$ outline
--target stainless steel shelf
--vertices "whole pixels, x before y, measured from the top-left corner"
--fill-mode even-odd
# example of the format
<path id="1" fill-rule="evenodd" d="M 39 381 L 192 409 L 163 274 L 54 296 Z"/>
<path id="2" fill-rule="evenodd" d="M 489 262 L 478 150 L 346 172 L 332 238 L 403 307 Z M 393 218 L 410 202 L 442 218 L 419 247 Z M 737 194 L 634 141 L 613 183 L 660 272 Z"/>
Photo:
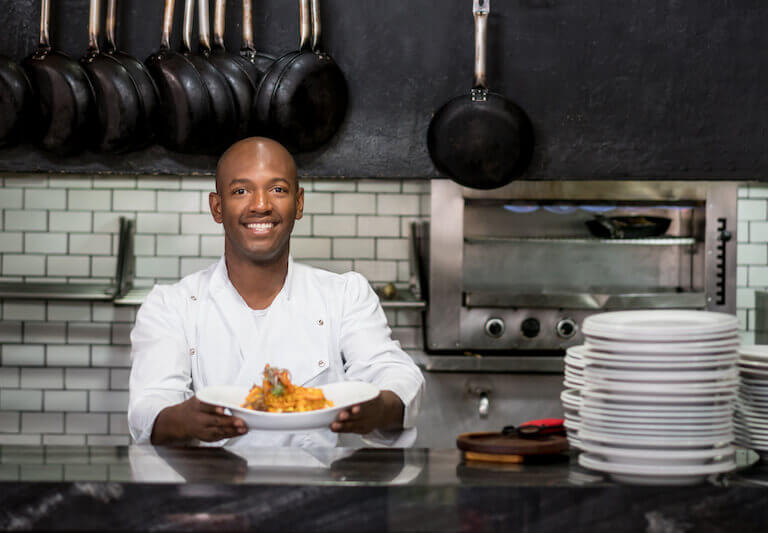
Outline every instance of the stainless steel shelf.
<path id="1" fill-rule="evenodd" d="M 114 300 L 117 290 L 114 285 L 78 283 L 50 283 L 0 282 L 0 299 L 40 299 L 108 301 Z"/>
<path id="2" fill-rule="evenodd" d="M 134 222 L 121 216 L 117 264 L 114 283 L 108 285 L 83 282 L 0 282 L 0 299 L 73 300 L 98 301 L 111 301 L 121 297 L 129 291 L 133 283 L 134 263 L 133 241 L 134 233 Z"/>
<path id="3" fill-rule="evenodd" d="M 484 237 L 479 238 L 470 237 L 463 239 L 466 244 L 492 244 L 515 243 L 557 243 L 586 245 L 595 244 L 623 245 L 646 246 L 691 246 L 697 243 L 697 239 L 690 237 L 663 237 L 631 239 L 608 239 L 573 237 Z"/>

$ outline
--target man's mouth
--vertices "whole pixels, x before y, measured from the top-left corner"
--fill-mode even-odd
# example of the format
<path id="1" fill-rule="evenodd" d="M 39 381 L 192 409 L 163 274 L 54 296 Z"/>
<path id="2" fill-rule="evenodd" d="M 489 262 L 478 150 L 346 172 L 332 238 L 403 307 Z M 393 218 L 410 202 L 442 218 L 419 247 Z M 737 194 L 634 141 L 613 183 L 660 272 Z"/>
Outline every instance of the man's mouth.
<path id="1" fill-rule="evenodd" d="M 254 234 L 265 234 L 270 232 L 274 228 L 275 224 L 272 222 L 260 222 L 256 223 L 249 223 L 245 226 Z"/>

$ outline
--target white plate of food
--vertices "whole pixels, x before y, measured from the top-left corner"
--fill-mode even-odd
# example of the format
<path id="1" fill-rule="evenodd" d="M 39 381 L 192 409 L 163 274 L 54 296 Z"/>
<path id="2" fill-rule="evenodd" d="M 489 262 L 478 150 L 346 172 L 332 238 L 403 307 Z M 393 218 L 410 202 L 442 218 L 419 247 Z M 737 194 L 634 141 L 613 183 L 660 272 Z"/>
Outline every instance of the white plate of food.
<path id="1" fill-rule="evenodd" d="M 380 392 L 378 388 L 369 383 L 357 381 L 345 381 L 318 386 L 327 401 L 332 402 L 332 406 L 314 410 L 299 412 L 269 412 L 242 407 L 251 390 L 249 386 L 229 385 L 211 386 L 197 392 L 197 398 L 204 403 L 225 407 L 234 415 L 242 418 L 251 430 L 268 430 L 291 431 L 327 429 L 342 409 L 374 399 Z"/>

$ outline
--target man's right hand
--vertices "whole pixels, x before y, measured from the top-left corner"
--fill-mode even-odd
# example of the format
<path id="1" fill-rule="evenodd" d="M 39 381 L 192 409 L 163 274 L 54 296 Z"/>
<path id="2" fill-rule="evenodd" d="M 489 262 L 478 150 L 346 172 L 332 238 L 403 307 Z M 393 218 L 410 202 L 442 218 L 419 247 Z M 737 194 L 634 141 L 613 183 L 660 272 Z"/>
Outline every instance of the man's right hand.
<path id="1" fill-rule="evenodd" d="M 151 444 L 174 444 L 185 443 L 191 440 L 196 439 L 207 442 L 212 442 L 227 438 L 239 436 L 247 432 L 247 426 L 241 418 L 225 414 L 223 407 L 210 405 L 202 402 L 195 397 L 193 397 L 181 403 L 163 409 L 156 418 L 151 437 Z"/>

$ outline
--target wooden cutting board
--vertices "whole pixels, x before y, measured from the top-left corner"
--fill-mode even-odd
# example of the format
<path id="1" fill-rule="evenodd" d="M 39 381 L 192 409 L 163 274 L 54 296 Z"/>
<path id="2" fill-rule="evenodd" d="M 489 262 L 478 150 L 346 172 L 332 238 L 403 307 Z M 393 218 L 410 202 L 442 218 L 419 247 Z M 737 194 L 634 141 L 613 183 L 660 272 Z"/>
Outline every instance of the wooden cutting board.
<path id="1" fill-rule="evenodd" d="M 556 435 L 548 435 L 537 439 L 521 438 L 516 435 L 505 435 L 499 432 L 474 432 L 461 434 L 457 438 L 457 447 L 464 452 L 464 456 L 468 460 L 515 463 L 524 462 L 526 456 L 538 456 L 559 454 L 568 450 L 568 442 L 566 436 Z"/>

